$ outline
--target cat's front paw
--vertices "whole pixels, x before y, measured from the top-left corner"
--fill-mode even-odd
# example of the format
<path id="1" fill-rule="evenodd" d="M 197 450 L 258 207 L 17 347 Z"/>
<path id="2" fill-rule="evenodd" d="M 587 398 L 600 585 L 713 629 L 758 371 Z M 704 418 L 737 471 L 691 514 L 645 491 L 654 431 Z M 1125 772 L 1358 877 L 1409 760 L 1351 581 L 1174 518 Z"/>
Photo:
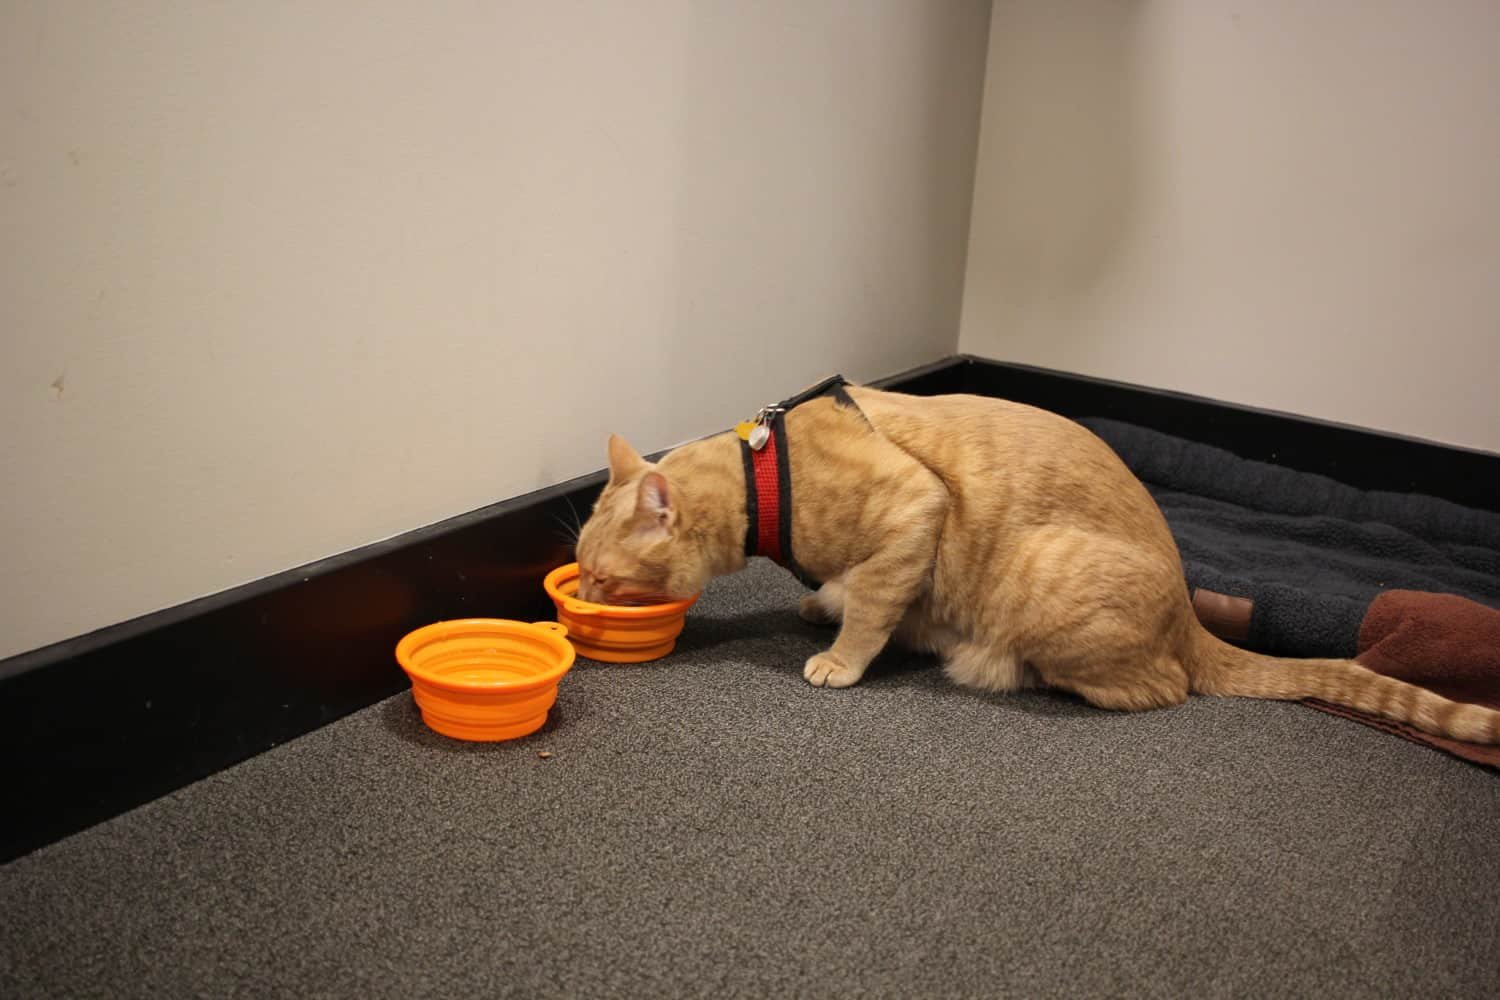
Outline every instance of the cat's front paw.
<path id="1" fill-rule="evenodd" d="M 814 686 L 838 688 L 851 686 L 860 680 L 864 670 L 856 670 L 844 664 L 840 658 L 830 650 L 815 655 L 807 661 L 804 670 L 804 678 Z"/>

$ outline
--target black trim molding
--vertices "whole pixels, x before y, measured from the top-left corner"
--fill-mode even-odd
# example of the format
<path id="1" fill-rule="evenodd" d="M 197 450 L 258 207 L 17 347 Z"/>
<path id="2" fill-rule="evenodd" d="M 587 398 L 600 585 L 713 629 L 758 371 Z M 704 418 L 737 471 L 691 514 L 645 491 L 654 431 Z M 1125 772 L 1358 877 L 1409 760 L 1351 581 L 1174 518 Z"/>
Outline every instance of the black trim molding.
<path id="1" fill-rule="evenodd" d="M 394 642 L 420 623 L 483 614 L 530 620 L 551 619 L 553 611 L 538 583 L 547 570 L 567 560 L 569 549 L 559 525 L 577 509 L 585 515 L 604 479 L 596 475 L 490 507 L 366 548 L 0 663 L 0 772 L 5 776 L 7 816 L 0 828 L 0 860 L 6 860 L 151 800 L 398 692 L 408 684 L 393 658 Z"/>
<path id="2" fill-rule="evenodd" d="M 158 797 L 398 692 L 408 685 L 392 657 L 396 640 L 412 627 L 446 618 L 487 614 L 533 621 L 552 617 L 539 583 L 546 571 L 572 556 L 562 525 L 588 513 L 606 477 L 599 472 L 216 595 L 0 661 L 0 772 L 5 778 L 6 819 L 0 826 L 0 861 L 5 861 Z M 966 392 L 1010 398 L 1076 417 L 1108 416 L 1224 447 L 1247 457 L 1326 474 L 1361 487 L 1427 493 L 1485 509 L 1500 510 L 1500 456 L 1065 373 L 958 356 L 875 383 L 915 394 Z"/>
<path id="3" fill-rule="evenodd" d="M 1363 489 L 1426 494 L 1480 509 L 1500 512 L 1500 455 L 1285 413 L 1220 402 L 1188 394 L 1014 364 L 963 356 L 966 391 L 1026 403 L 1076 418 L 1107 417 L 1223 448 L 1242 457 L 1324 475 Z"/>

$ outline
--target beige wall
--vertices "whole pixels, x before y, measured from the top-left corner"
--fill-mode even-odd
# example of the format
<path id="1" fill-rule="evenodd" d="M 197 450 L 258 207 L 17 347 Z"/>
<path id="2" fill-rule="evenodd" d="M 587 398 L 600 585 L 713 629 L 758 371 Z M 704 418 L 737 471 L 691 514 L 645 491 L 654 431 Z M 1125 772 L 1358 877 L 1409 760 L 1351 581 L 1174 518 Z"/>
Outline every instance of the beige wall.
<path id="1" fill-rule="evenodd" d="M 1500 136 L 1500 5 L 1488 0 L 1264 0 L 1254 3 L 1153 0 L 995 2 L 961 339 L 964 351 L 1181 390 L 1500 451 Z"/>
<path id="2" fill-rule="evenodd" d="M 605 432 L 618 429 L 649 450 L 710 432 L 834 369 L 860 379 L 885 375 L 951 353 L 956 341 L 989 4 L 900 0 L 580 3 L 62 3 L 3 0 L 0 4 L 0 230 L 0 655 L 10 654 L 238 584 L 601 467 Z"/>

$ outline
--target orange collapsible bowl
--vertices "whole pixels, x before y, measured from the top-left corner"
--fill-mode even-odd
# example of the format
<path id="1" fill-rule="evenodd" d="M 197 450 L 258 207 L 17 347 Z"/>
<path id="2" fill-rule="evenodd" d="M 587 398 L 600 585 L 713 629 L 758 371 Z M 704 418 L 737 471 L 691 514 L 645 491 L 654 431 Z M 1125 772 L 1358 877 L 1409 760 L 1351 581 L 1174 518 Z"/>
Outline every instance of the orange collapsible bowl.
<path id="1" fill-rule="evenodd" d="M 461 740 L 498 741 L 527 735 L 542 727 L 555 700 L 559 680 L 572 666 L 576 653 L 565 637 L 567 629 L 557 622 L 528 623 L 499 619 L 474 618 L 437 622 L 403 636 L 396 648 L 396 659 L 411 680 L 413 696 L 427 725 L 438 733 Z"/>
<path id="2" fill-rule="evenodd" d="M 579 654 L 594 660 L 618 663 L 639 663 L 661 658 L 671 652 L 684 626 L 686 610 L 697 601 L 696 597 L 656 605 L 634 606 L 601 605 L 577 598 L 580 571 L 577 562 L 556 568 L 545 577 L 544 588 L 556 606 L 559 622 L 566 627 L 569 639 Z"/>

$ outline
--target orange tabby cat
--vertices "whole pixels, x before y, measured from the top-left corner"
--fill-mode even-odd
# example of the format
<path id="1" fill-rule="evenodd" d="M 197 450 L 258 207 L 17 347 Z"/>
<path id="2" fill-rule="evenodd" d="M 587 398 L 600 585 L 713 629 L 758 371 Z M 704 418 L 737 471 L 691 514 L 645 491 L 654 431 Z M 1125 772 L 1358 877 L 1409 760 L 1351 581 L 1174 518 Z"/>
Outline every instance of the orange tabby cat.
<path id="1" fill-rule="evenodd" d="M 801 614 L 812 621 L 842 622 L 833 646 L 807 660 L 803 676 L 815 686 L 852 686 L 890 638 L 940 655 L 952 680 L 987 691 L 1008 691 L 1037 683 L 1074 692 L 1098 707 L 1136 710 L 1179 704 L 1190 692 L 1278 699 L 1317 698 L 1411 724 L 1428 732 L 1479 742 L 1500 742 L 1500 712 L 1453 702 L 1345 660 L 1272 658 L 1230 646 L 1203 629 L 1192 609 L 1179 556 L 1165 520 L 1147 491 L 1106 444 L 1073 421 L 1025 405 L 975 396 L 918 397 L 850 386 L 854 408 L 824 396 L 796 406 L 784 415 L 793 495 L 791 541 L 798 563 L 823 586 L 802 600 Z M 712 578 L 744 567 L 747 523 L 746 476 L 739 438 L 730 432 L 683 446 L 652 466 L 616 435 L 609 440 L 610 480 L 579 538 L 582 598 L 620 604 L 691 596 Z"/>

